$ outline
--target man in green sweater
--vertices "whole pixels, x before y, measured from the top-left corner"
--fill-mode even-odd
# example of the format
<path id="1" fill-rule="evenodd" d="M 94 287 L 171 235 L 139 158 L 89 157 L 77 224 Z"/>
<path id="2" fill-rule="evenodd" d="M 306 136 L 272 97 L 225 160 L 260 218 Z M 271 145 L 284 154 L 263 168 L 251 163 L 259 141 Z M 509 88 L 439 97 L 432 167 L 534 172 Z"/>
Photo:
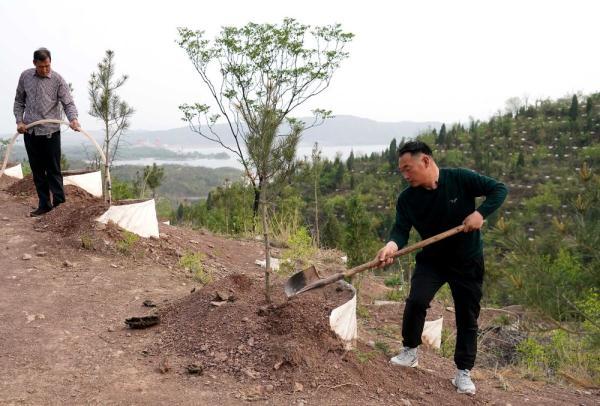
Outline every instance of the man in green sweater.
<path id="1" fill-rule="evenodd" d="M 377 254 L 382 267 L 393 262 L 392 254 L 406 245 L 412 226 L 425 239 L 464 223 L 464 232 L 426 247 L 416 255 L 416 265 L 411 280 L 411 289 L 405 305 L 402 328 L 403 350 L 389 361 L 395 365 L 414 367 L 418 365 L 417 348 L 420 344 L 427 310 L 435 294 L 445 283 L 449 284 L 455 304 L 457 335 L 454 359 L 458 370 L 452 382 L 460 393 L 474 394 L 476 389 L 470 377 L 470 371 L 474 365 L 477 349 L 477 320 L 479 315 L 484 271 L 483 250 L 480 232 L 484 219 L 501 206 L 508 192 L 505 185 L 493 179 L 462 168 L 438 168 L 433 158 L 431 149 L 423 142 L 412 140 L 399 149 L 399 170 L 410 186 L 402 191 L 397 201 L 395 222 L 391 231 L 389 241 Z M 475 208 L 475 197 L 485 196 L 485 200 L 479 207 Z"/>

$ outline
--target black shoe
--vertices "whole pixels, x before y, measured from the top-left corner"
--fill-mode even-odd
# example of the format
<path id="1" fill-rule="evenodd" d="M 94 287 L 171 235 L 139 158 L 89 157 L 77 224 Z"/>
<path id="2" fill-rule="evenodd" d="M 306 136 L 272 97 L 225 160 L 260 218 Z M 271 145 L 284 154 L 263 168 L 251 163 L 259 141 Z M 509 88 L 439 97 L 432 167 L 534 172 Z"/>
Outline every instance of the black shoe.
<path id="1" fill-rule="evenodd" d="M 47 208 L 39 207 L 39 208 L 31 212 L 30 213 L 30 217 L 38 217 L 43 215 L 47 213 L 53 209 L 51 208 Z"/>

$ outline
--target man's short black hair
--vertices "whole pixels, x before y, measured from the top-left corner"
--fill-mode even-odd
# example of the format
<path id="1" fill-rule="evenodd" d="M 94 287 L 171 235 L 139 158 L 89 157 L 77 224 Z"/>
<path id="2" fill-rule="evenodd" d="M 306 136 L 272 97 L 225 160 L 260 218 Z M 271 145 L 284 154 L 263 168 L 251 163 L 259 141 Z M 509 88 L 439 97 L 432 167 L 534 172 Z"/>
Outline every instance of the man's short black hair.
<path id="1" fill-rule="evenodd" d="M 46 59 L 50 59 L 51 61 L 51 54 L 49 50 L 45 48 L 42 47 L 34 51 L 33 58 L 34 61 L 45 61 Z"/>
<path id="2" fill-rule="evenodd" d="M 432 157 L 432 151 L 430 147 L 425 143 L 421 141 L 410 141 L 403 145 L 398 151 L 398 157 L 402 157 L 401 156 L 406 153 L 410 153 L 412 157 L 413 156 L 419 153 L 425 154 Z"/>

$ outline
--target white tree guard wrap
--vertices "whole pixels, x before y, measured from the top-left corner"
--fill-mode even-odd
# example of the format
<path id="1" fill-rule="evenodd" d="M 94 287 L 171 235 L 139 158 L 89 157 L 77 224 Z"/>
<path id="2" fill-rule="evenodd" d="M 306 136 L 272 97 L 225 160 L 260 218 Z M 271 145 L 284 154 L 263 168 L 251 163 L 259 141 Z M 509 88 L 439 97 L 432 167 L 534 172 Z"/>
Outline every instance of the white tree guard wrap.
<path id="1" fill-rule="evenodd" d="M 426 321 L 424 327 L 422 335 L 422 342 L 427 345 L 438 350 L 441 346 L 441 339 L 443 323 L 443 317 L 440 317 L 439 319 L 431 321 Z"/>
<path id="2" fill-rule="evenodd" d="M 100 171 L 93 171 L 95 172 L 83 173 L 85 174 L 68 175 L 63 177 L 63 182 L 64 186 L 71 185 L 78 187 L 86 191 L 92 195 L 96 197 L 102 197 L 102 177 Z"/>
<path id="3" fill-rule="evenodd" d="M 96 219 L 96 221 L 106 224 L 109 220 L 114 222 L 124 229 L 145 238 L 152 237 L 159 238 L 159 231 L 154 198 L 147 201 L 136 203 L 112 206 L 103 215 Z"/>
<path id="4" fill-rule="evenodd" d="M 23 177 L 22 165 L 20 163 L 16 165 L 9 168 L 5 169 L 4 174 L 10 177 L 18 179 L 23 179 L 24 175 Z"/>
<path id="5" fill-rule="evenodd" d="M 277 258 L 271 257 L 270 260 L 270 266 L 271 270 L 276 271 L 278 271 L 280 267 L 280 260 Z M 255 260 L 255 264 L 260 266 L 262 268 L 266 268 L 266 260 L 262 260 L 259 259 Z"/>
<path id="6" fill-rule="evenodd" d="M 350 284 L 342 280 L 337 283 L 344 287 L 344 288 L 353 292 L 353 296 L 351 300 L 336 308 L 331 312 L 329 320 L 330 322 L 330 327 L 344 343 L 346 349 L 348 350 L 352 349 L 358 336 L 356 311 L 357 309 L 357 300 L 356 289 Z"/>

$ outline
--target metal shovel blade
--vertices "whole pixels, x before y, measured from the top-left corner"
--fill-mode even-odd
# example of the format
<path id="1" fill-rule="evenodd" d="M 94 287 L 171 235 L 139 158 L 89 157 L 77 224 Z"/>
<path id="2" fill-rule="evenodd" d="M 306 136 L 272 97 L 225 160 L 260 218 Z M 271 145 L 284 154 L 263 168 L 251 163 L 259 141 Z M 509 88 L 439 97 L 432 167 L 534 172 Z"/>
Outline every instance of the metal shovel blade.
<path id="1" fill-rule="evenodd" d="M 314 266 L 310 266 L 310 267 L 302 271 L 298 272 L 289 278 L 284 285 L 284 289 L 285 293 L 288 298 L 293 296 L 308 285 L 309 285 L 321 279 L 321 277 L 318 272 Z"/>

